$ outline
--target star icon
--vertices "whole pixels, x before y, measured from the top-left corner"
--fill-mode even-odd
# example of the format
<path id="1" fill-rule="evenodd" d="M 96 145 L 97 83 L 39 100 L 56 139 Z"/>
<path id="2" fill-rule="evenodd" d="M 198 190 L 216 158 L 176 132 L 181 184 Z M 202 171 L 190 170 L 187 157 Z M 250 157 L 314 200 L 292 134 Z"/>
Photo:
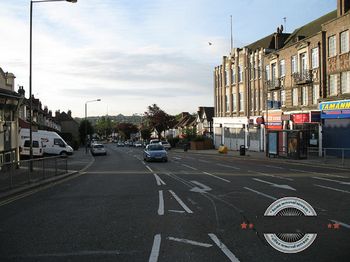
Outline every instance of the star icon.
<path id="1" fill-rule="evenodd" d="M 340 224 L 336 223 L 333 224 L 334 229 L 339 229 L 340 228 Z"/>
<path id="2" fill-rule="evenodd" d="M 330 223 L 327 225 L 328 229 L 332 229 L 332 224 Z"/>
<path id="3" fill-rule="evenodd" d="M 247 225 L 244 221 L 241 225 L 242 230 L 243 229 L 247 229 L 247 227 L 248 223 Z"/>
<path id="4" fill-rule="evenodd" d="M 252 223 L 249 224 L 249 229 L 253 229 L 254 228 L 254 224 Z"/>

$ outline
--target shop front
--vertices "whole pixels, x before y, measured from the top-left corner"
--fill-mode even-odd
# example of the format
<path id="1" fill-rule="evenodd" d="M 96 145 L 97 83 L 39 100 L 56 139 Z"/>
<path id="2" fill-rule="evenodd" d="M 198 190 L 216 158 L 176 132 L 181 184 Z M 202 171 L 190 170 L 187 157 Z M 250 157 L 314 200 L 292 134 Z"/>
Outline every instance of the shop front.
<path id="1" fill-rule="evenodd" d="M 350 100 L 342 100 L 338 101 L 332 101 L 320 103 L 319 108 L 321 111 L 322 129 L 322 140 L 323 148 L 350 148 Z"/>

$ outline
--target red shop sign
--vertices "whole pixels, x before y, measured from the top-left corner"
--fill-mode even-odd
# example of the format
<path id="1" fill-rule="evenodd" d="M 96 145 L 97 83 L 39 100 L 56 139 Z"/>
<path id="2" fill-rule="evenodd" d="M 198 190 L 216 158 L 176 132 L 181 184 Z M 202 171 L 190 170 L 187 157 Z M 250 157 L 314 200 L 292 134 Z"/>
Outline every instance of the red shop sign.
<path id="1" fill-rule="evenodd" d="M 299 114 L 293 114 L 293 122 L 296 124 L 309 123 L 310 121 L 309 113 L 301 113 Z"/>

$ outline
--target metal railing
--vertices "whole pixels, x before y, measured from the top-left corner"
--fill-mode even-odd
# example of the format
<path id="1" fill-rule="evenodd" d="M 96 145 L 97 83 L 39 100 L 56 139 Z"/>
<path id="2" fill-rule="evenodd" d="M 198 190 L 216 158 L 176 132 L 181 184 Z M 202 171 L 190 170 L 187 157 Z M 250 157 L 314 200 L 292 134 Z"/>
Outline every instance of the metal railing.
<path id="1" fill-rule="evenodd" d="M 63 174 L 68 173 L 68 157 L 55 156 L 53 157 L 48 157 L 36 159 L 28 160 L 24 160 L 17 162 L 4 163 L 0 168 L 0 192 L 33 183 L 53 177 L 59 175 Z"/>
<path id="2" fill-rule="evenodd" d="M 324 163 L 330 163 L 343 166 L 350 166 L 350 148 L 322 148 L 322 156 L 319 156 L 319 149 L 314 147 L 309 147 L 307 150 L 307 158 L 310 159 L 317 159 L 323 162 Z"/>

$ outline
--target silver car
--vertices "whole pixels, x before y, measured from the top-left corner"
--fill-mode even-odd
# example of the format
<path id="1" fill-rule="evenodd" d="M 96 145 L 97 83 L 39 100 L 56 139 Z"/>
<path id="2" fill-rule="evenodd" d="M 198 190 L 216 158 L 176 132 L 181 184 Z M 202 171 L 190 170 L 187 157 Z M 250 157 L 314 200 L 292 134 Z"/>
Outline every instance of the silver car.
<path id="1" fill-rule="evenodd" d="M 93 156 L 98 155 L 107 155 L 106 149 L 105 149 L 104 145 L 95 143 L 95 145 L 94 143 L 91 147 L 91 153 Z"/>
<path id="2" fill-rule="evenodd" d="M 168 160 L 167 152 L 163 146 L 159 144 L 151 144 L 147 145 L 143 153 L 143 157 L 145 161 L 152 161 L 152 160 L 156 161 L 160 161 L 167 162 Z"/>

